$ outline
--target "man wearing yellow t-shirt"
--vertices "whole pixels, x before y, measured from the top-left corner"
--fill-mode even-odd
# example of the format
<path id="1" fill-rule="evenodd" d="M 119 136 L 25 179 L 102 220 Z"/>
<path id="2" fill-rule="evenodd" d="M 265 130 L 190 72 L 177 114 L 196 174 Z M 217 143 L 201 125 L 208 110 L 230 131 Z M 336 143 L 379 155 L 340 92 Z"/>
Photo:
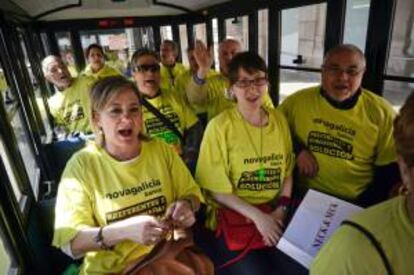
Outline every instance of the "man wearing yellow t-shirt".
<path id="1" fill-rule="evenodd" d="M 42 68 L 45 78 L 55 86 L 56 92 L 53 96 L 48 99 L 50 110 L 57 126 L 63 127 L 66 133 L 69 134 L 76 132 L 82 132 L 86 133 L 91 132 L 89 117 L 89 90 L 94 81 L 93 79 L 85 76 L 81 76 L 73 79 L 66 66 L 60 57 L 51 55 L 42 60 Z"/>
<path id="2" fill-rule="evenodd" d="M 322 85 L 300 91 L 290 96 L 281 104 L 280 109 L 287 117 L 295 142 L 297 154 L 296 162 L 299 174 L 299 183 L 303 189 L 313 188 L 332 195 L 364 205 L 376 203 L 386 198 L 391 185 L 397 181 L 398 173 L 394 143 L 392 136 L 392 125 L 394 114 L 392 107 L 384 99 L 361 87 L 362 78 L 365 71 L 365 58 L 361 50 L 353 45 L 339 45 L 332 49 L 326 54 L 322 67 Z"/>
<path id="3" fill-rule="evenodd" d="M 163 90 L 172 89 L 174 86 L 175 80 L 177 76 L 184 72 L 187 69 L 180 63 L 176 62 L 178 55 L 178 45 L 174 41 L 170 40 L 164 40 L 160 46 L 160 50 L 161 72 L 160 70 L 161 77 L 161 81 L 160 85 Z"/>
<path id="4" fill-rule="evenodd" d="M 238 40 L 230 39 L 224 39 L 219 45 L 219 53 L 220 73 L 208 77 L 208 75 L 213 59 L 207 47 L 200 41 L 196 41 L 194 51 L 194 56 L 198 66 L 197 73 L 193 74 L 192 81 L 189 82 L 186 88 L 186 94 L 189 101 L 192 106 L 197 106 L 197 109 L 206 111 L 208 120 L 210 120 L 224 110 L 229 108 L 235 106 L 235 102 L 228 92 L 229 85 L 228 74 L 228 66 L 233 57 L 238 53 L 242 51 L 241 45 Z M 264 98 L 264 105 L 268 107 L 272 108 L 273 104 L 267 92 Z"/>
<path id="5" fill-rule="evenodd" d="M 190 168 L 194 168 L 202 133 L 197 117 L 181 97 L 177 96 L 174 92 L 166 92 L 160 86 L 160 68 L 158 58 L 156 53 L 150 50 L 143 49 L 135 52 L 132 57 L 131 62 L 133 70 L 133 76 L 140 92 L 146 101 L 167 119 L 174 127 L 178 131 L 175 131 L 166 125 L 159 115 L 151 111 L 143 102 L 143 114 L 144 132 L 150 136 L 159 138 L 174 147 Z"/>

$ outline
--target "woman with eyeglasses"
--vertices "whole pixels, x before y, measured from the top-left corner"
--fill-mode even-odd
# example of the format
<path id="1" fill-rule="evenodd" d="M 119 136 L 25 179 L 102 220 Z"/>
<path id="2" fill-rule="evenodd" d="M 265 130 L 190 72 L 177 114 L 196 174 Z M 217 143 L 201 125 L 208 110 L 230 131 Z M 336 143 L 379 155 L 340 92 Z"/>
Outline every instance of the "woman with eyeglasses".
<path id="1" fill-rule="evenodd" d="M 113 76 L 117 76 L 122 74 L 118 70 L 106 64 L 105 63 L 105 57 L 104 52 L 102 46 L 95 44 L 90 44 L 86 50 L 86 57 L 88 64 L 86 68 L 84 69 L 83 74 L 89 76 L 93 77 L 98 80 L 106 77 Z"/>
<path id="2" fill-rule="evenodd" d="M 202 134 L 201 125 L 192 110 L 184 100 L 175 93 L 167 92 L 160 88 L 161 81 L 159 59 L 156 52 L 146 49 L 139 49 L 133 55 L 131 61 L 133 72 L 133 77 L 140 93 L 142 97 L 143 109 L 143 127 L 146 134 L 152 137 L 161 139 L 174 148 L 178 154 L 182 156 L 190 169 L 194 170 L 198 150 Z"/>
<path id="3" fill-rule="evenodd" d="M 351 274 L 378 275 L 387 274 L 404 275 L 413 274 L 414 268 L 414 150 L 414 93 L 412 93 L 401 109 L 394 122 L 393 136 L 395 140 L 399 168 L 402 176 L 403 188 L 400 196 L 365 210 L 350 219 L 353 224 L 347 223 L 339 228 L 320 251 L 310 269 L 311 274 Z M 371 235 L 371 240 L 367 234 Z"/>
<path id="4" fill-rule="evenodd" d="M 117 274 L 146 254 L 169 232 L 171 223 L 177 228 L 189 228 L 195 221 L 194 211 L 198 209 L 201 198 L 200 190 L 181 160 L 170 147 L 159 141 L 147 138 L 142 133 L 142 107 L 139 100 L 140 96 L 134 84 L 120 76 L 106 78 L 97 82 L 90 93 L 92 126 L 96 135 L 96 140 L 71 158 L 66 167 L 59 185 L 56 207 L 55 231 L 53 245 L 59 247 L 67 254 L 75 258 L 85 257 L 79 274 Z"/>
<path id="5" fill-rule="evenodd" d="M 196 171 L 196 179 L 206 194 L 207 200 L 206 228 L 215 231 L 218 236 L 208 243 L 219 270 L 233 274 L 273 274 L 277 266 L 277 252 L 275 248 L 283 232 L 292 190 L 292 173 L 294 158 L 288 125 L 282 114 L 277 110 L 264 107 L 263 100 L 268 85 L 266 64 L 262 58 L 253 52 L 243 52 L 236 55 L 229 64 L 230 91 L 236 102 L 236 106 L 223 112 L 209 122 L 201 146 Z M 250 221 L 250 229 L 246 230 L 245 235 L 249 235 L 253 231 L 256 236 L 246 237 L 245 246 L 237 248 L 232 237 L 243 233 L 234 231 L 230 223 L 235 222 L 235 217 L 243 221 Z M 252 238 L 254 243 L 261 243 L 254 249 L 250 250 L 245 248 L 253 245 Z M 246 256 L 241 255 L 247 251 Z"/>

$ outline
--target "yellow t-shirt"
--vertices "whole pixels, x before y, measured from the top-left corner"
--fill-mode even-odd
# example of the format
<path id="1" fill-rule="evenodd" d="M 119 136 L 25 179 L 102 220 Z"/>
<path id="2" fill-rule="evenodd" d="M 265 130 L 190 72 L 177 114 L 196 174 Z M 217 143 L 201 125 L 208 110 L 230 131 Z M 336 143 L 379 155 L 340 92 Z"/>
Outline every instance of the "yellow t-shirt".
<path id="1" fill-rule="evenodd" d="M 183 136 L 185 130 L 190 128 L 197 123 L 198 119 L 191 109 L 183 100 L 183 99 L 171 92 L 166 92 L 162 89 L 159 96 L 146 100 L 150 103 L 170 120 L 180 132 Z M 165 125 L 158 117 L 144 107 L 143 108 L 143 116 L 144 132 L 151 137 L 160 138 L 168 144 L 173 146 L 180 155 L 182 150 L 180 139 L 168 128 Z"/>
<path id="2" fill-rule="evenodd" d="M 7 90 L 8 87 L 7 82 L 6 80 L 3 72 L 0 72 L 0 92 L 3 93 Z"/>
<path id="3" fill-rule="evenodd" d="M 252 126 L 242 118 L 238 110 L 234 107 L 225 111 L 208 123 L 202 143 L 196 170 L 196 179 L 202 188 L 212 192 L 234 194 L 251 204 L 260 204 L 273 200 L 278 194 L 285 178 L 291 174 L 294 164 L 294 158 L 288 125 L 284 117 L 279 111 L 272 109 L 266 109 L 269 114 L 269 120 L 268 125 L 262 128 Z M 210 229 L 215 229 L 215 220 L 214 209 L 218 206 L 209 200 L 208 218 L 207 225 Z"/>
<path id="4" fill-rule="evenodd" d="M 68 134 L 76 131 L 83 132 L 91 132 L 90 122 L 89 120 L 90 108 L 89 91 L 95 79 L 85 76 L 74 78 L 70 87 L 63 91 L 57 91 L 53 96 L 48 99 L 49 108 L 57 126 L 62 126 Z"/>
<path id="5" fill-rule="evenodd" d="M 389 261 L 394 274 L 403 275 L 408 275 L 413 274 L 414 268 L 414 223 L 409 217 L 406 206 L 406 198 L 402 197 L 398 197 L 370 208 L 360 213 L 351 220 L 359 224 L 369 231 L 377 240 L 381 245 Z M 343 225 L 336 231 L 325 245 L 321 249 L 311 267 L 310 273 L 317 275 L 321 274 L 354 275 L 386 275 L 387 273 L 379 254 L 369 239 L 360 232 L 353 228 L 347 225 Z"/>
<path id="6" fill-rule="evenodd" d="M 171 69 L 168 68 L 162 64 L 160 64 L 161 66 L 160 73 L 161 77 L 161 81 L 160 86 L 162 89 L 167 90 L 172 89 L 174 86 L 175 79 L 181 74 L 185 72 L 186 69 L 184 65 L 180 63 L 176 63 L 174 67 Z"/>
<path id="7" fill-rule="evenodd" d="M 382 98 L 367 90 L 363 89 L 355 106 L 348 110 L 338 109 L 330 105 L 328 101 L 320 94 L 320 86 L 300 91 L 290 96 L 281 104 L 280 109 L 285 115 L 289 123 L 292 134 L 302 144 L 314 154 L 319 166 L 319 171 L 315 178 L 300 177 L 300 183 L 304 186 L 347 199 L 354 199 L 365 190 L 373 179 L 374 165 L 381 166 L 396 161 L 396 156 L 392 132 L 393 121 L 395 114 L 391 106 Z"/>
<path id="8" fill-rule="evenodd" d="M 98 147 L 93 143 L 74 155 L 69 161 L 65 169 L 59 186 L 55 211 L 55 230 L 53 245 L 59 247 L 67 245 L 75 236 L 79 230 L 90 227 L 104 226 L 136 215 L 143 214 L 161 217 L 169 205 L 178 199 L 191 195 L 195 195 L 202 201 L 200 189 L 179 157 L 167 146 L 158 140 L 142 141 L 140 156 L 132 160 L 123 162 L 115 160 L 103 149 Z M 153 246 L 145 246 L 127 240 L 119 243 L 111 250 L 103 250 L 86 253 L 80 274 L 96 274 L 120 272 L 132 261 L 149 252 Z"/>
<path id="9" fill-rule="evenodd" d="M 193 110 L 196 114 L 202 113 L 205 111 L 201 108 L 197 108 L 199 107 L 197 105 L 193 105 L 189 103 L 186 95 L 186 88 L 189 82 L 192 80 L 193 74 L 190 69 L 188 69 L 176 77 L 174 87 L 174 89 L 169 91 L 175 91 L 179 96 L 183 98 L 186 102 Z M 219 73 L 213 70 L 209 70 L 208 74 L 207 72 L 207 77 L 211 77 L 215 75 Z"/>
<path id="10" fill-rule="evenodd" d="M 112 76 L 118 76 L 123 75 L 118 70 L 106 64 L 104 64 L 104 65 L 98 72 L 94 73 L 93 73 L 90 65 L 87 66 L 84 70 L 82 74 L 95 78 L 97 80 Z"/>
<path id="11" fill-rule="evenodd" d="M 198 110 L 207 112 L 208 121 L 210 120 L 223 111 L 236 105 L 235 100 L 229 98 L 228 89 L 230 85 L 227 78 L 221 74 L 218 73 L 206 78 L 206 84 L 203 85 L 203 87 L 199 92 L 205 93 L 205 101 L 201 104 L 195 105 Z M 274 106 L 267 91 L 263 99 L 263 105 L 269 108 L 273 108 Z"/>

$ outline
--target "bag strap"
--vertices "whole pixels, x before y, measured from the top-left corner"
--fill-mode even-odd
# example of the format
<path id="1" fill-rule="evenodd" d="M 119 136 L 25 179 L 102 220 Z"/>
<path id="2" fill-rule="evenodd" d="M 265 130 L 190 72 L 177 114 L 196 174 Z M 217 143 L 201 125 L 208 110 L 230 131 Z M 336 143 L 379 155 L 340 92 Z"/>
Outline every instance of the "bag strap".
<path id="1" fill-rule="evenodd" d="M 391 266 L 389 261 L 381 245 L 378 240 L 374 237 L 374 235 L 361 225 L 351 221 L 346 220 L 342 222 L 342 225 L 347 225 L 356 229 L 368 238 L 371 242 L 377 251 L 380 256 L 387 271 L 388 275 L 392 275 L 393 274 Z"/>
<path id="2" fill-rule="evenodd" d="M 152 113 L 161 120 L 164 125 L 169 129 L 180 139 L 182 145 L 183 143 L 184 145 L 184 138 L 183 136 L 171 120 L 169 119 L 156 108 L 148 101 L 144 98 L 143 98 L 140 100 L 142 105 L 144 106 Z"/>
<path id="3" fill-rule="evenodd" d="M 239 261 L 246 256 L 248 252 L 252 249 L 252 245 L 254 240 L 259 233 L 257 232 L 256 232 L 247 243 L 244 249 L 235 257 L 229 260 L 223 264 L 219 266 L 218 270 L 219 269 L 225 268 Z"/>

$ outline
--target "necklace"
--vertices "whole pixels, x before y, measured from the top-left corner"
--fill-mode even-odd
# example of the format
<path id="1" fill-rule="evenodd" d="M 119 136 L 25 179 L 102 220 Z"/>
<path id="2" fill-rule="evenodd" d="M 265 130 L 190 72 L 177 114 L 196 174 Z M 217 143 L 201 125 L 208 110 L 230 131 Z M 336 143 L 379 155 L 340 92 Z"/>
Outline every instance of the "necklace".
<path id="1" fill-rule="evenodd" d="M 257 175 L 260 182 L 266 181 L 265 180 L 265 169 L 262 162 L 262 158 L 263 140 L 263 130 L 262 119 L 262 109 L 260 109 L 260 115 L 259 119 L 260 129 L 260 155 L 258 150 L 255 145 L 252 137 L 246 126 L 247 123 L 244 118 L 241 112 L 239 111 L 242 120 L 242 124 L 245 131 L 247 135 L 249 142 L 251 145 L 254 151 L 256 156 L 259 160 L 259 170 L 257 171 Z"/>

